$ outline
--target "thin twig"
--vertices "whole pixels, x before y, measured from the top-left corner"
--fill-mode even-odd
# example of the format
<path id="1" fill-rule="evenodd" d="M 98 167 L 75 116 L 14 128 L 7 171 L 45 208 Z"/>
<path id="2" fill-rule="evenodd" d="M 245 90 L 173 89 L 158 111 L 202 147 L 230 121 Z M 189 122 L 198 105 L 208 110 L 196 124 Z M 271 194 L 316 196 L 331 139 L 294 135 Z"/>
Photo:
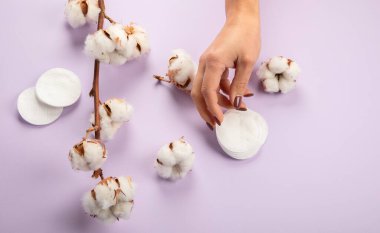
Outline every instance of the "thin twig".
<path id="1" fill-rule="evenodd" d="M 93 127 L 92 127 L 86 130 L 86 134 L 84 138 L 82 139 L 87 139 L 90 133 L 91 132 L 95 131 L 99 129 L 100 131 L 100 126 L 95 126 Z"/>
<path id="2" fill-rule="evenodd" d="M 111 23 L 113 24 L 117 22 L 115 21 L 110 17 L 106 14 L 105 15 L 105 19 L 106 19 Z"/>
<path id="3" fill-rule="evenodd" d="M 171 81 L 166 79 L 165 77 L 157 75 L 153 75 L 153 77 L 159 81 L 168 82 L 166 83 L 171 83 Z"/>

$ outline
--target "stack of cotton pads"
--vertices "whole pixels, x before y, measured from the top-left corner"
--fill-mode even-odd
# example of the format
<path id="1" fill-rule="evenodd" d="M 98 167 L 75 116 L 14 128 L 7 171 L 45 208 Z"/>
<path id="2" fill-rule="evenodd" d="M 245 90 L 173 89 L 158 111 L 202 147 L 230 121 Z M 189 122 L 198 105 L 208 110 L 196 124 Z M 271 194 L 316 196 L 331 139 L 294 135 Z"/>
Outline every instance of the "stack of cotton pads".
<path id="1" fill-rule="evenodd" d="M 265 143 L 268 133 L 268 129 L 267 124 L 264 118 L 259 114 L 251 110 L 243 111 L 234 110 L 229 110 L 224 114 L 224 118 L 223 122 L 220 126 L 216 126 L 216 134 L 218 142 L 224 151 L 230 156 L 236 159 L 247 159 L 257 154 L 261 147 Z"/>
<path id="2" fill-rule="evenodd" d="M 81 94 L 81 84 L 77 75 L 68 70 L 60 68 L 55 68 L 47 71 L 39 78 L 35 87 L 31 87 L 26 89 L 18 96 L 17 107 L 22 118 L 29 123 L 35 125 L 44 125 L 52 123 L 61 115 L 63 108 L 74 104 L 79 98 Z"/>

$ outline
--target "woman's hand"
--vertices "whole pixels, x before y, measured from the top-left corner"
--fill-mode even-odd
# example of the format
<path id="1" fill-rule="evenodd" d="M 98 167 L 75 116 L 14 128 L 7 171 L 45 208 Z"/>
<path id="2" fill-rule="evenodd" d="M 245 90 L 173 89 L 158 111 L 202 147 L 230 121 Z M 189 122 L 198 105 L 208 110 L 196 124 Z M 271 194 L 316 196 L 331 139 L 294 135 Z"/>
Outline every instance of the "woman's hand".
<path id="1" fill-rule="evenodd" d="M 258 0 L 226 0 L 226 12 L 227 18 L 226 23 L 218 35 L 201 57 L 199 63 L 198 71 L 192 87 L 191 95 L 198 111 L 209 127 L 213 129 L 216 123 L 220 125 L 223 120 L 223 113 L 220 107 L 231 108 L 235 108 L 241 110 L 247 110 L 242 100 L 243 96 L 248 97 L 254 94 L 246 88 L 260 50 L 260 27 L 258 7 Z M 228 68 L 235 68 L 235 75 L 231 84 L 228 78 Z M 227 97 L 222 94 L 220 90 L 229 96 Z"/>

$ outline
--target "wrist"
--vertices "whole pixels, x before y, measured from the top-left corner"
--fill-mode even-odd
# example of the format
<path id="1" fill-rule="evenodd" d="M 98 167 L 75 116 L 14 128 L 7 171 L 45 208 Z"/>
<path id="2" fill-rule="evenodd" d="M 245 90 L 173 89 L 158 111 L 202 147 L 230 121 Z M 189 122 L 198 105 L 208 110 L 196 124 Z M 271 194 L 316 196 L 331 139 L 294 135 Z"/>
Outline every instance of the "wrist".
<path id="1" fill-rule="evenodd" d="M 249 24 L 259 24 L 259 1 L 257 0 L 226 0 L 226 23 L 229 24 L 242 24 L 240 23 Z"/>

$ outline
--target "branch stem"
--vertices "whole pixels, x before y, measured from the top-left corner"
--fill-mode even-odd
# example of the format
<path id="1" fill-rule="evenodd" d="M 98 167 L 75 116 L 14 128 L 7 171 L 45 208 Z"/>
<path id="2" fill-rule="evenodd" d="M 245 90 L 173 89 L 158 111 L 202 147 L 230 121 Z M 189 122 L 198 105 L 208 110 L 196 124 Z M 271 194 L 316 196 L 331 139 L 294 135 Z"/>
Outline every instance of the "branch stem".
<path id="1" fill-rule="evenodd" d="M 110 17 L 106 14 L 105 15 L 105 19 L 106 19 L 111 23 L 113 24 L 117 22 L 115 21 Z"/>
<path id="2" fill-rule="evenodd" d="M 95 137 L 96 139 L 100 139 L 100 120 L 99 107 L 100 103 L 99 92 L 99 74 L 100 62 L 97 60 L 95 60 L 94 69 L 93 87 L 90 93 L 94 98 L 94 107 L 95 123 L 95 127 L 97 127 L 95 133 Z M 99 8 L 102 10 L 99 14 L 98 21 L 97 30 L 103 29 L 105 14 L 105 7 L 104 0 L 98 0 Z"/>

